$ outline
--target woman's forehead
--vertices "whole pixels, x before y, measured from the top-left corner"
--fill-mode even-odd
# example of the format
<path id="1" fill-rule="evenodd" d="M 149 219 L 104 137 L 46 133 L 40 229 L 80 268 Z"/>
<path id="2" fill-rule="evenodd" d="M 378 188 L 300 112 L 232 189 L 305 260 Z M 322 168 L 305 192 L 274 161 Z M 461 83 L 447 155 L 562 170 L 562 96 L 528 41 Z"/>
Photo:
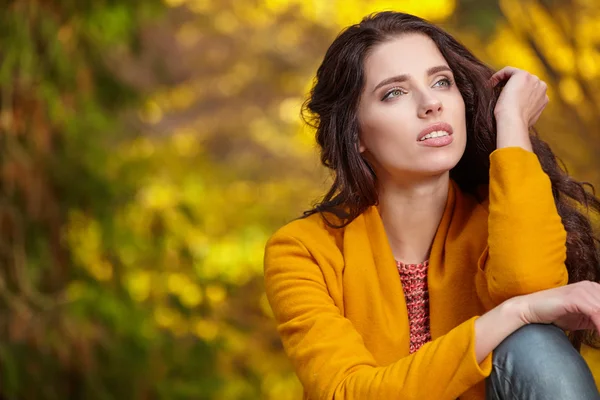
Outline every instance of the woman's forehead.
<path id="1" fill-rule="evenodd" d="M 365 73 L 367 82 L 382 80 L 394 75 L 407 74 L 419 79 L 420 75 L 425 75 L 428 69 L 434 66 L 441 65 L 447 65 L 446 61 L 433 40 L 424 34 L 405 34 L 389 40 L 375 46 L 365 60 Z"/>

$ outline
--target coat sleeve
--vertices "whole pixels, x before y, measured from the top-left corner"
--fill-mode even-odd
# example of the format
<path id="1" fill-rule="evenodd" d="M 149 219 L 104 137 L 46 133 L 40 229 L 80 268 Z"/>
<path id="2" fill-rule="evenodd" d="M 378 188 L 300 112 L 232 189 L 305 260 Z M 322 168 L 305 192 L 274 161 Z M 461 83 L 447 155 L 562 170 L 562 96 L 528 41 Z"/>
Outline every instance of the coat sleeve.
<path id="1" fill-rule="evenodd" d="M 443 336 L 426 344 L 416 352 L 389 365 L 379 365 L 366 347 L 361 336 L 350 321 L 344 317 L 329 294 L 323 271 L 305 244 L 293 236 L 277 233 L 268 242 L 265 255 L 265 281 L 267 297 L 272 308 L 284 347 L 309 398 L 316 399 L 453 399 L 489 375 L 491 371 L 491 354 L 479 365 L 476 360 L 474 344 L 475 340 L 474 324 L 476 317 L 471 318 Z"/>
<path id="2" fill-rule="evenodd" d="M 566 233 L 554 201 L 550 179 L 542 169 L 536 154 L 518 147 L 496 149 L 490 156 L 489 210 L 488 225 L 488 246 L 479 260 L 479 273 L 477 279 L 477 288 L 480 298 L 487 307 L 492 307 L 512 297 L 531 293 L 564 285 L 568 283 L 568 273 L 565 265 L 566 255 Z"/>

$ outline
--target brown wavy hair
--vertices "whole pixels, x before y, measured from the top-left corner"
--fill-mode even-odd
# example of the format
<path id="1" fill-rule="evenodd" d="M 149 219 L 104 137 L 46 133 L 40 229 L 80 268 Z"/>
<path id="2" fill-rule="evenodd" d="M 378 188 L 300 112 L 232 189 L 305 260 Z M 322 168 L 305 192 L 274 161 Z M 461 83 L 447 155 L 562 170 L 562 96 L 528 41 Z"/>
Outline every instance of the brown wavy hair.
<path id="1" fill-rule="evenodd" d="M 374 46 L 407 33 L 425 34 L 433 40 L 453 71 L 456 83 L 465 102 L 467 142 L 464 154 L 458 163 L 450 172 L 450 176 L 463 191 L 477 196 L 477 188 L 489 183 L 489 156 L 496 147 L 496 123 L 493 112 L 502 86 L 492 89 L 488 82 L 494 71 L 479 60 L 465 47 L 442 29 L 416 16 L 395 12 L 380 12 L 366 17 L 358 24 L 348 27 L 331 44 L 318 70 L 313 88 L 302 110 L 303 119 L 316 129 L 316 138 L 321 151 L 321 162 L 333 172 L 334 181 L 328 192 L 312 209 L 305 212 L 304 216 L 320 213 L 328 225 L 334 228 L 343 228 L 369 207 L 378 204 L 378 197 L 375 174 L 358 150 L 359 125 L 357 111 L 364 82 L 364 60 Z M 566 263 L 570 283 L 586 280 L 598 282 L 600 278 L 599 254 L 588 212 L 600 212 L 600 202 L 595 196 L 592 186 L 572 179 L 549 147 L 532 128 L 531 140 L 533 149 L 550 180 L 557 209 L 567 232 L 567 254 Z M 571 342 L 579 351 L 582 342 L 597 348 L 599 343 L 592 331 L 578 331 L 570 333 Z M 332 214 L 339 223 L 334 223 L 326 214 Z M 591 187 L 591 193 L 586 190 L 586 186 Z"/>

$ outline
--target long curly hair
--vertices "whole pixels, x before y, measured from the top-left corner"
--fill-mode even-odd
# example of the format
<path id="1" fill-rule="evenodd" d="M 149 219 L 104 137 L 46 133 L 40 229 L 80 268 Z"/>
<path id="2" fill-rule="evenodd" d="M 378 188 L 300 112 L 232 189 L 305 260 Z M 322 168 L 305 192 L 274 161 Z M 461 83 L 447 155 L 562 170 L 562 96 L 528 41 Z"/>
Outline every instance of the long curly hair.
<path id="1" fill-rule="evenodd" d="M 331 44 L 318 70 L 313 88 L 302 110 L 304 121 L 316 129 L 316 138 L 321 151 L 321 163 L 334 172 L 333 184 L 322 200 L 303 216 L 319 213 L 332 228 L 344 227 L 368 208 L 378 203 L 376 175 L 358 151 L 359 124 L 357 110 L 364 83 L 364 60 L 374 46 L 406 33 L 423 33 L 433 40 L 453 71 L 456 83 L 465 102 L 467 142 L 464 154 L 458 163 L 450 172 L 450 176 L 463 191 L 477 196 L 477 188 L 489 183 L 489 156 L 496 147 L 496 123 L 493 111 L 502 86 L 491 89 L 488 82 L 494 71 L 479 60 L 465 47 L 444 30 L 416 16 L 395 12 L 380 12 L 366 17 L 359 23 L 344 30 Z M 600 278 L 599 252 L 588 212 L 600 212 L 600 201 L 595 197 L 592 186 L 572 179 L 547 144 L 532 129 L 531 139 L 533 150 L 538 157 L 545 173 L 549 176 L 557 209 L 567 232 L 567 254 L 566 263 L 570 283 L 586 280 L 598 282 Z M 581 342 L 598 348 L 598 341 L 591 331 L 576 331 L 569 334 L 573 346 L 580 351 Z M 339 223 L 333 223 L 326 213 L 334 215 Z M 586 190 L 586 186 L 591 187 L 591 193 Z"/>

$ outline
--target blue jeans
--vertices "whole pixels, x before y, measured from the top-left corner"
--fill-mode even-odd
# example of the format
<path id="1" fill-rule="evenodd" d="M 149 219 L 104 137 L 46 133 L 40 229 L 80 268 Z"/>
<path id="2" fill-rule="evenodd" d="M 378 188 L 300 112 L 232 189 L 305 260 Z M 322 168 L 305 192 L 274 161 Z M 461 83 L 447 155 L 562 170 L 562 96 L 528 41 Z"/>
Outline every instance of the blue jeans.
<path id="1" fill-rule="evenodd" d="M 537 399 L 542 400 L 577 400 L 600 399 L 599 393 L 590 370 L 585 361 L 570 343 L 565 333 L 559 328 L 553 325 L 534 324 L 524 326 L 509 336 L 494 350 L 492 359 L 493 366 L 491 374 L 486 381 L 486 398 L 490 400 Z"/>

